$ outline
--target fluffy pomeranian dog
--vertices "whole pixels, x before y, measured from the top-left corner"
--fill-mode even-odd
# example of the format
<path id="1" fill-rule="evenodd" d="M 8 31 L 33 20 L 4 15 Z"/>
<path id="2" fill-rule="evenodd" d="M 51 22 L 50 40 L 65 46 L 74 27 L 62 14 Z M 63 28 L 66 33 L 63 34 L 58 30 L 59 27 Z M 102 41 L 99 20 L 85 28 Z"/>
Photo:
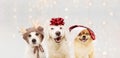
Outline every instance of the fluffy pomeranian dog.
<path id="1" fill-rule="evenodd" d="M 22 33 L 23 38 L 26 42 L 28 45 L 27 44 L 27 49 L 25 53 L 25 58 L 45 58 L 45 55 L 44 50 L 41 44 L 44 38 L 43 27 L 39 26 L 33 26 L 35 27 L 31 27 L 26 29 L 22 28 L 20 32 Z"/>
<path id="2" fill-rule="evenodd" d="M 74 46 L 75 58 L 94 58 L 94 48 L 92 42 L 94 39 L 95 41 L 95 36 L 92 30 L 84 26 L 78 25 L 73 25 L 75 26 L 71 26 L 69 29 L 72 35 L 72 37 L 74 40 Z"/>
<path id="3" fill-rule="evenodd" d="M 52 18 L 50 22 L 52 23 L 48 26 L 48 37 L 47 41 L 48 51 L 48 58 L 69 58 L 68 52 L 67 41 L 64 27 L 64 19 L 62 18 Z"/>

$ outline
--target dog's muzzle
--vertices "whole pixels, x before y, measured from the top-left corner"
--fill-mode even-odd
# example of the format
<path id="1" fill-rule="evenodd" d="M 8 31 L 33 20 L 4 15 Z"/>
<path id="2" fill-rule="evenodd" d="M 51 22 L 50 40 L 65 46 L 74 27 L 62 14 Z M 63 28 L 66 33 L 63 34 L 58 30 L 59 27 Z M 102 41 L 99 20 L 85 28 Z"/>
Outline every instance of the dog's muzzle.
<path id="1" fill-rule="evenodd" d="M 82 40 L 86 40 L 86 36 L 84 36 L 83 35 Z"/>
<path id="2" fill-rule="evenodd" d="M 82 39 L 80 39 L 81 41 L 86 42 L 88 40 L 86 36 L 82 36 Z"/>
<path id="3" fill-rule="evenodd" d="M 36 39 L 32 39 L 32 43 L 35 44 L 36 44 Z"/>
<path id="4" fill-rule="evenodd" d="M 58 36 L 62 35 L 61 34 L 60 31 L 57 31 L 55 34 Z"/>

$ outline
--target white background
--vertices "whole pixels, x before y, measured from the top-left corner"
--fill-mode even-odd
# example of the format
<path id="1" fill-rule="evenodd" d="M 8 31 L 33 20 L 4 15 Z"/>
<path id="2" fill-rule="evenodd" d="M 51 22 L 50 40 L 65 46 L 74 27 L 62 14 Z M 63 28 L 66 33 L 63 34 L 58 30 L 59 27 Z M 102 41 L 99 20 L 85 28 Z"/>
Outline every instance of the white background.
<path id="1" fill-rule="evenodd" d="M 23 58 L 24 50 L 25 52 L 25 47 L 26 43 L 25 42 L 22 38 L 21 34 L 19 32 L 19 27 L 23 26 L 26 28 L 32 26 L 32 21 L 37 20 L 42 24 L 41 25 L 48 21 L 53 17 L 63 17 L 65 20 L 65 22 L 68 27 L 75 24 L 79 24 L 84 25 L 89 27 L 95 32 L 96 36 L 96 40 L 94 41 L 95 51 L 95 57 L 98 58 L 120 58 L 120 19 L 120 0 L 0 0 L 0 58 Z"/>

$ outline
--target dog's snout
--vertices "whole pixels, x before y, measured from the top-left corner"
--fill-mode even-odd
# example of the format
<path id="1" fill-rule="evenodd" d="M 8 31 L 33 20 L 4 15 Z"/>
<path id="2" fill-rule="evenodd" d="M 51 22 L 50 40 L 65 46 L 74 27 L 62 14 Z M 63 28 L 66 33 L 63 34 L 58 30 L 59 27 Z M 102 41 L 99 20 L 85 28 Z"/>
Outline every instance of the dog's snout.
<path id="1" fill-rule="evenodd" d="M 86 36 L 83 36 L 83 39 L 86 39 Z"/>
<path id="2" fill-rule="evenodd" d="M 83 36 L 84 39 L 86 36 Z"/>
<path id="3" fill-rule="evenodd" d="M 32 42 L 35 43 L 36 41 L 36 39 L 32 39 Z"/>
<path id="4" fill-rule="evenodd" d="M 58 36 L 60 36 L 61 32 L 60 34 L 60 31 L 57 31 L 56 34 Z"/>

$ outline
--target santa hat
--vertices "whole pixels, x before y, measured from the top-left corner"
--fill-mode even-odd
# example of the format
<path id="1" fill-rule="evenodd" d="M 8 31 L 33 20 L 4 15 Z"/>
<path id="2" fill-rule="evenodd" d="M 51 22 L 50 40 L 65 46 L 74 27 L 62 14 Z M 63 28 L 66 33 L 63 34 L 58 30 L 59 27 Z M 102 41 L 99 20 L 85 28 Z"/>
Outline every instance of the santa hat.
<path id="1" fill-rule="evenodd" d="M 59 25 L 64 25 L 64 19 L 59 17 L 57 18 L 52 18 L 50 22 L 50 25 L 58 26 Z"/>
<path id="2" fill-rule="evenodd" d="M 89 28 L 81 25 L 73 25 L 75 26 L 71 26 L 69 29 L 70 32 L 72 37 L 75 38 L 79 33 L 80 32 L 84 30 L 85 29 L 87 29 L 88 30 L 90 34 L 92 39 L 95 40 L 95 35 L 93 31 Z"/>

